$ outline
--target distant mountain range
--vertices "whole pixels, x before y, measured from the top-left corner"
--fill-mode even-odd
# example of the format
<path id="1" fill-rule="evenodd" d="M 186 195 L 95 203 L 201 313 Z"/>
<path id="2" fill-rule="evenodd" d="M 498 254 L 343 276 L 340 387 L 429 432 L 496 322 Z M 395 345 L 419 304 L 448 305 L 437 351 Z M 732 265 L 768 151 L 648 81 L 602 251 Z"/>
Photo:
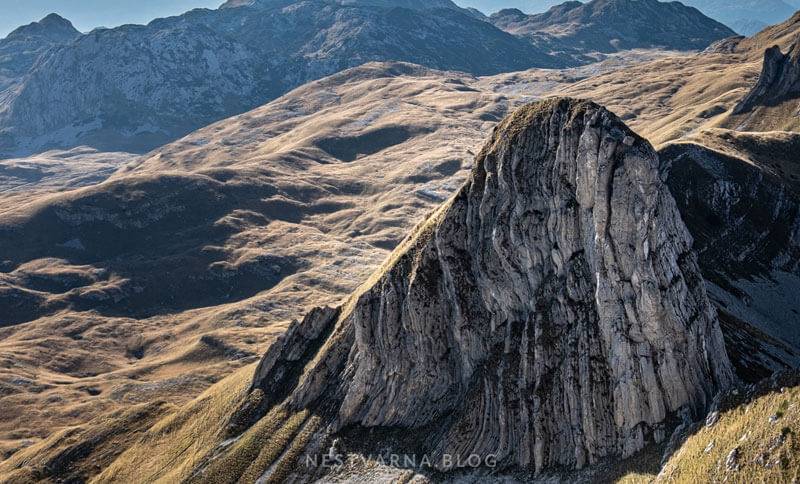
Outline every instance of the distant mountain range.
<path id="1" fill-rule="evenodd" d="M 563 0 L 456 0 L 457 4 L 463 7 L 471 8 L 475 8 L 488 15 L 504 9 L 515 8 L 527 13 L 538 13 L 543 12 L 550 8 L 563 2 Z"/>
<path id="2" fill-rule="evenodd" d="M 373 1 L 287 1 L 229 2 L 217 10 L 197 9 L 180 16 L 156 20 L 146 26 L 128 25 L 112 29 L 97 29 L 76 39 L 59 37 L 60 44 L 44 36 L 35 45 L 40 55 L 27 57 L 39 61 L 29 72 L 21 61 L 0 65 L 6 78 L 0 100 L 0 152 L 35 151 L 42 147 L 86 144 L 103 149 L 148 150 L 211 122 L 258 106 L 301 84 L 365 62 L 377 60 L 401 60 L 443 69 L 489 74 L 535 67 L 561 67 L 565 61 L 544 53 L 529 42 L 502 31 L 446 0 L 435 3 L 408 0 L 403 7 L 389 7 Z M 63 30 L 66 20 L 51 16 L 36 27 L 40 33 L 53 29 Z M 24 44 L 22 52 L 33 52 Z"/>
<path id="3" fill-rule="evenodd" d="M 704 14 L 726 25 L 742 35 L 752 35 L 769 25 L 781 22 L 790 17 L 800 6 L 800 1 L 795 0 L 681 0 L 682 4 L 697 8 Z M 487 15 L 507 9 L 516 9 L 528 14 L 543 13 L 551 7 L 562 4 L 560 0 L 457 0 L 458 5 L 477 9 Z"/>
<path id="4" fill-rule="evenodd" d="M 540 39 L 544 35 L 554 39 L 565 48 L 577 49 L 582 52 L 612 52 L 625 49 L 648 47 L 663 47 L 682 50 L 701 49 L 718 39 L 735 35 L 734 31 L 723 25 L 678 2 L 667 3 L 656 0 L 596 0 L 585 4 L 578 1 L 570 1 L 551 8 L 545 13 L 529 15 L 514 9 L 501 10 L 490 17 L 490 21 L 500 28 L 514 34 Z"/>
<path id="5" fill-rule="evenodd" d="M 0 42 L 0 154 L 32 153 L 49 147 L 68 148 L 83 144 L 103 150 L 147 151 L 216 120 L 254 108 L 302 84 L 369 61 L 406 61 L 434 68 L 487 75 L 536 67 L 560 67 L 593 61 L 586 53 L 655 46 L 673 49 L 699 49 L 734 32 L 693 10 L 671 3 L 599 0 L 583 5 L 573 1 L 541 15 L 525 17 L 519 10 L 488 19 L 447 0 L 426 1 L 352 0 L 231 0 L 217 10 L 197 9 L 183 15 L 155 20 L 146 26 L 130 25 L 78 34 L 68 21 L 55 15 L 18 30 Z M 528 35 L 533 27 L 544 33 Z"/>
<path id="6" fill-rule="evenodd" d="M 779 23 L 789 18 L 800 7 L 800 3 L 796 0 L 682 0 L 684 4 L 695 7 L 705 14 L 727 25 L 743 35 L 753 35 L 768 25 Z"/>

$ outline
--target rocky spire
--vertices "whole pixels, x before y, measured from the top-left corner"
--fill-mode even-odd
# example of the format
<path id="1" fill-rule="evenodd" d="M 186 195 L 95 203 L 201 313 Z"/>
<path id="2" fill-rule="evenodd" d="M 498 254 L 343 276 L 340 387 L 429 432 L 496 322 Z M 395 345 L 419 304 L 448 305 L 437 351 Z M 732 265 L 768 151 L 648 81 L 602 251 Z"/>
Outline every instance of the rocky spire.
<path id="1" fill-rule="evenodd" d="M 502 121 L 478 157 L 472 175 L 456 195 L 416 229 L 373 278 L 340 309 L 316 309 L 267 352 L 254 378 L 248 412 L 260 403 L 259 415 L 281 400 L 294 410 L 312 409 L 330 419 L 325 431 L 333 436 L 344 427 L 421 429 L 419 446 L 438 463 L 443 456 L 495 456 L 504 464 L 538 471 L 553 466 L 584 467 L 606 457 L 631 455 L 648 441 L 666 438 L 668 417 L 682 411 L 700 413 L 733 378 L 714 310 L 707 298 L 689 236 L 673 200 L 659 176 L 657 156 L 652 147 L 604 108 L 583 100 L 555 99 L 526 106 Z"/>
<path id="2" fill-rule="evenodd" d="M 734 108 L 733 114 L 739 114 L 747 112 L 758 106 L 770 106 L 779 104 L 789 99 L 800 97 L 800 38 L 798 38 L 786 54 L 783 54 L 778 46 L 769 47 L 765 52 L 762 71 L 757 83 L 751 90 Z"/>

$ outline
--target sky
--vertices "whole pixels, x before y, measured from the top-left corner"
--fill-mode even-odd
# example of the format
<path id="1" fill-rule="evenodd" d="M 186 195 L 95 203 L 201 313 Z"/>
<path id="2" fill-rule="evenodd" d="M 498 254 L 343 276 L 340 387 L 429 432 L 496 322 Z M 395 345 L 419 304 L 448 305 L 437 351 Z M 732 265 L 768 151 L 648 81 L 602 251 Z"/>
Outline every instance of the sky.
<path id="1" fill-rule="evenodd" d="M 71 21 L 78 30 L 87 32 L 97 27 L 113 27 L 128 23 L 145 24 L 156 18 L 180 14 L 195 8 L 217 8 L 225 0 L 0 0 L 0 39 L 16 28 L 41 19 L 50 13 L 56 13 Z M 503 8 L 514 7 L 530 13 L 544 11 L 548 6 L 560 3 L 565 0 L 454 0 L 461 6 L 478 8 L 488 14 Z"/>

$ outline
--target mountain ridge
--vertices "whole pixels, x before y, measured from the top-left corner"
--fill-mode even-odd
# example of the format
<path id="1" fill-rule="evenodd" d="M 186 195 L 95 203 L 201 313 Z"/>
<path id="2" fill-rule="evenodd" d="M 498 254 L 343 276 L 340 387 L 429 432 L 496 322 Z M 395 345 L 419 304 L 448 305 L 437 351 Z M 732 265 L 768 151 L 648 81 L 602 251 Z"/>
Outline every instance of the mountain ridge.
<path id="1" fill-rule="evenodd" d="M 562 66 L 565 62 L 540 51 L 526 41 L 507 34 L 461 9 L 445 8 L 423 10 L 380 6 L 354 6 L 328 1 L 322 3 L 294 1 L 294 8 L 249 7 L 191 11 L 181 16 L 158 19 L 145 26 L 127 26 L 93 31 L 43 59 L 0 99 L 0 151 L 11 152 L 85 144 L 101 149 L 146 151 L 211 122 L 258 106 L 301 84 L 371 60 L 406 60 L 434 67 L 485 74 L 538 66 Z"/>
<path id="2" fill-rule="evenodd" d="M 634 47 L 664 47 L 680 50 L 703 49 L 716 40 L 735 35 L 734 31 L 720 23 L 705 16 L 700 11 L 676 2 L 661 2 L 657 0 L 593 0 L 586 3 L 569 1 L 553 7 L 541 14 L 526 15 L 518 10 L 502 10 L 490 16 L 490 21 L 500 28 L 518 35 L 534 37 L 548 34 L 567 47 L 588 51 L 611 52 Z"/>
<path id="3" fill-rule="evenodd" d="M 34 66 L 32 61 L 9 74 L 9 86 L 0 96 L 0 153 L 19 155 L 50 149 L 87 145 L 99 150 L 145 152 L 217 120 L 252 109 L 304 83 L 370 61 L 407 61 L 438 69 L 463 71 L 479 76 L 538 67 L 562 67 L 593 62 L 597 54 L 586 51 L 615 52 L 621 49 L 652 46 L 638 38 L 623 39 L 617 46 L 584 44 L 550 34 L 523 38 L 504 31 L 446 0 L 436 3 L 416 1 L 399 6 L 381 1 L 358 2 L 285 0 L 242 4 L 234 3 L 218 10 L 198 9 L 179 16 L 155 20 L 146 25 L 94 30 L 48 53 Z M 695 24 L 709 24 L 697 13 L 685 35 L 668 35 L 662 44 L 671 48 L 697 47 L 727 34 L 714 27 L 704 35 L 693 34 Z M 660 13 L 648 11 L 648 23 L 662 22 Z"/>

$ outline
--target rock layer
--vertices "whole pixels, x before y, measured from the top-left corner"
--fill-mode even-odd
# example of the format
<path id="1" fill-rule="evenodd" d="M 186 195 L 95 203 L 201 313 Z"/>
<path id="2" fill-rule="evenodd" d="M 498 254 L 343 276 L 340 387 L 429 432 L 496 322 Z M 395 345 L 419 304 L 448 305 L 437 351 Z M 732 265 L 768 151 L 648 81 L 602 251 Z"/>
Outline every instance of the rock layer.
<path id="1" fill-rule="evenodd" d="M 555 465 L 579 468 L 607 457 L 632 455 L 649 441 L 665 438 L 667 419 L 681 411 L 700 412 L 733 378 L 714 310 L 707 298 L 688 233 L 659 174 L 658 158 L 651 146 L 605 109 L 585 101 L 557 99 L 526 106 L 502 122 L 477 158 L 472 176 L 456 195 L 413 232 L 383 267 L 334 317 L 325 309 L 291 329 L 287 338 L 268 352 L 253 381 L 253 390 L 278 395 L 294 384 L 286 402 L 291 409 L 318 409 L 330 417 L 329 433 L 348 427 L 426 429 L 420 443 L 439 468 L 447 468 L 443 457 L 495 456 L 505 465 L 541 470 Z M 289 360 L 305 368 L 299 379 L 286 369 Z M 323 344 L 318 337 L 328 331 L 332 333 Z M 313 358 L 292 358 L 313 353 Z"/>

